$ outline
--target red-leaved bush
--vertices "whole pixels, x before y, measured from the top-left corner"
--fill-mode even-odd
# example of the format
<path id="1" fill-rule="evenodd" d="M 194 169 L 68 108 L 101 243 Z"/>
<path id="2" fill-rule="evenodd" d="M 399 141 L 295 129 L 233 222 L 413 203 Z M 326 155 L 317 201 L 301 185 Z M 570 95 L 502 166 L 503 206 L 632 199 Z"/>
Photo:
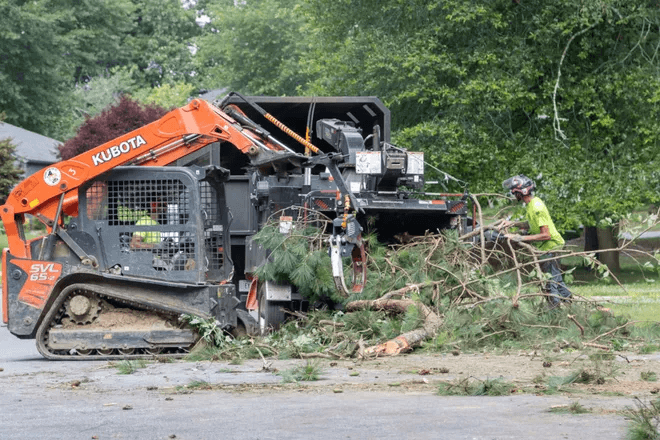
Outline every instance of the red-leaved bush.
<path id="1" fill-rule="evenodd" d="M 58 149 L 63 160 L 69 159 L 113 139 L 143 126 L 160 118 L 167 113 L 167 109 L 157 106 L 143 106 L 124 95 L 117 104 L 103 111 L 100 115 L 88 119 L 80 128 L 77 135 L 67 141 Z"/>

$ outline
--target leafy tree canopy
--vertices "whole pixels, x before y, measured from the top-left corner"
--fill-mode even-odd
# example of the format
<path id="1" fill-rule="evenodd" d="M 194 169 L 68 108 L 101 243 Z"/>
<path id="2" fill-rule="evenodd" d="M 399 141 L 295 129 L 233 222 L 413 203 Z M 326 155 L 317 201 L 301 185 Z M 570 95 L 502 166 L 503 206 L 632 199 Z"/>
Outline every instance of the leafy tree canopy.
<path id="1" fill-rule="evenodd" d="M 78 130 L 88 118 L 93 118 L 109 107 L 119 102 L 122 96 L 126 95 L 144 105 L 150 105 L 170 109 L 185 105 L 194 92 L 195 88 L 192 84 L 181 82 L 171 84 L 167 83 L 157 87 L 146 87 L 138 88 L 137 84 L 132 75 L 136 69 L 115 68 L 111 70 L 110 74 L 92 78 L 83 84 L 76 85 L 71 93 L 64 95 L 62 107 L 67 110 L 62 112 L 58 120 L 55 137 L 61 139 L 70 139 L 76 135 Z"/>
<path id="2" fill-rule="evenodd" d="M 76 135 L 78 130 L 88 118 L 97 116 L 104 110 L 114 104 L 118 103 L 121 97 L 126 94 L 132 94 L 137 87 L 129 69 L 117 68 L 112 70 L 110 74 L 90 78 L 86 82 L 76 84 L 69 93 L 64 94 L 61 99 L 62 111 L 57 121 L 57 125 L 53 127 L 53 137 L 66 140 L 70 139 Z"/>
<path id="3" fill-rule="evenodd" d="M 4 139 L 0 139 L 0 204 L 4 204 L 5 201 L 11 190 L 19 180 L 22 174 L 22 170 L 16 166 L 16 159 L 14 155 L 15 150 L 15 146 L 10 138 L 6 138 Z"/>
<path id="4" fill-rule="evenodd" d="M 77 88 L 85 86 L 92 79 L 108 75 L 111 69 L 118 66 L 127 68 L 137 87 L 150 87 L 183 81 L 194 82 L 191 47 L 193 38 L 202 31 L 195 21 L 195 12 L 184 9 L 179 0 L 35 0 L 27 2 L 20 0 L 6 0 L 0 4 L 0 79 L 3 85 L 0 95 L 0 109 L 6 112 L 8 122 L 36 132 L 52 136 L 62 136 L 70 131 L 71 122 L 66 119 L 71 117 L 71 94 L 75 95 Z"/>
<path id="5" fill-rule="evenodd" d="M 63 33 L 59 23 L 65 14 L 54 12 L 43 2 L 29 2 L 5 1 L 0 6 L 0 81 L 3 85 L 0 89 L 0 109 L 7 114 L 6 121 L 33 131 L 39 131 L 40 125 L 52 115 L 49 110 L 57 104 L 58 95 L 63 89 L 66 73 L 63 50 L 69 43 L 69 39 Z"/>
<path id="6" fill-rule="evenodd" d="M 191 84 L 180 82 L 175 84 L 165 84 L 161 86 L 153 88 L 144 88 L 139 90 L 132 94 L 132 97 L 141 103 L 145 104 L 154 105 L 168 109 L 180 107 L 186 104 L 194 93 L 195 87 Z"/>
<path id="7" fill-rule="evenodd" d="M 376 94 L 391 108 L 396 141 L 403 146 L 425 149 L 429 162 L 470 183 L 472 192 L 501 191 L 500 182 L 511 174 L 524 173 L 535 178 L 558 223 L 567 228 L 625 214 L 641 204 L 658 201 L 658 86 L 660 10 L 653 4 L 640 5 L 620 0 L 553 1 L 525 0 L 467 1 L 394 1 L 379 7 L 370 1 L 338 2 L 326 0 L 305 0 L 306 17 L 318 31 L 308 70 L 315 75 L 304 91 L 313 94 Z"/>
<path id="8" fill-rule="evenodd" d="M 306 80 L 300 67 L 306 62 L 304 53 L 308 50 L 308 38 L 306 34 L 304 17 L 300 14 L 298 2 L 294 0 L 260 0 L 243 2 L 208 2 L 205 11 L 212 21 L 204 27 L 204 35 L 198 39 L 197 70 L 204 73 L 203 85 L 209 88 L 227 87 L 251 94 L 293 95 Z"/>
<path id="9" fill-rule="evenodd" d="M 189 82 L 195 82 L 193 60 L 193 50 L 194 38 L 202 32 L 195 20 L 195 11 L 182 8 L 181 0 L 132 0 L 135 10 L 131 18 L 132 28 L 121 45 L 129 51 L 129 59 L 121 65 L 129 66 L 136 65 L 140 74 L 135 76 L 139 85 L 155 87 L 168 83 Z"/>

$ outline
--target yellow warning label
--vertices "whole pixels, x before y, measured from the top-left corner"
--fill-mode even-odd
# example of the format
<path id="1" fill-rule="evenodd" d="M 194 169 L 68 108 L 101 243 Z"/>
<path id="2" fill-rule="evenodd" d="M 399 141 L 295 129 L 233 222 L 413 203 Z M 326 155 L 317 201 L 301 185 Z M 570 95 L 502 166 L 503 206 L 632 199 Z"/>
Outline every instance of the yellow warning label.
<path id="1" fill-rule="evenodd" d="M 33 200 L 29 203 L 29 205 L 32 209 L 33 208 L 37 205 L 39 204 L 39 200 L 37 199 L 35 199 Z"/>

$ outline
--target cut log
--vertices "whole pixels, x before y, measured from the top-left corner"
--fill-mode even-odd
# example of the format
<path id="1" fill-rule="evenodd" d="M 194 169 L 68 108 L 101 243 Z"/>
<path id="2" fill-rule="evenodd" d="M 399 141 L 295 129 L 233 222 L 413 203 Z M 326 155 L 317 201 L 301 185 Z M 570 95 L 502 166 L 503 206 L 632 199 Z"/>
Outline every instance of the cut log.
<path id="1" fill-rule="evenodd" d="M 390 311 L 398 313 L 405 313 L 408 307 L 413 306 L 417 307 L 424 318 L 424 323 L 422 327 L 402 334 L 393 339 L 382 344 L 366 348 L 364 354 L 374 354 L 397 355 L 400 353 L 410 351 L 424 341 L 434 337 L 437 331 L 442 324 L 442 319 L 430 308 L 422 303 L 407 299 L 402 299 L 398 300 L 381 298 L 376 300 L 360 300 L 351 302 L 347 304 L 346 309 L 349 312 L 368 309 L 386 311 Z"/>

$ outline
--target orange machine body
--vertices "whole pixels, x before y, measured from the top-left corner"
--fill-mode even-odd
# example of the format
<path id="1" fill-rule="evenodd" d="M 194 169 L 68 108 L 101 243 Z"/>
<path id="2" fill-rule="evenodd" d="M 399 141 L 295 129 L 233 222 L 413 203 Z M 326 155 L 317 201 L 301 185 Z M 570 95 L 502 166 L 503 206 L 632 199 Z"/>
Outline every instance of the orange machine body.
<path id="1" fill-rule="evenodd" d="M 78 204 L 77 189 L 87 182 L 121 165 L 165 166 L 214 142 L 228 142 L 243 153 L 253 155 L 260 150 L 281 151 L 281 147 L 261 138 L 255 133 L 243 127 L 235 120 L 218 108 L 201 99 L 195 99 L 183 107 L 173 110 L 158 120 L 112 140 L 70 159 L 53 164 L 30 176 L 17 185 L 0 208 L 0 214 L 8 239 L 8 249 L 4 249 L 2 259 L 3 282 L 2 286 L 3 322 L 8 322 L 8 263 L 18 266 L 28 277 L 17 299 L 26 306 L 42 309 L 62 271 L 61 264 L 39 260 L 31 252 L 33 240 L 26 239 L 22 227 L 26 214 L 31 214 L 47 225 L 47 232 L 51 233 L 62 224 L 64 216 L 78 216 Z"/>
<path id="2" fill-rule="evenodd" d="M 24 214 L 33 214 L 46 223 L 50 233 L 63 193 L 62 214 L 76 216 L 78 207 L 76 189 L 86 182 L 118 166 L 129 164 L 149 166 L 163 166 L 217 141 L 228 141 L 245 154 L 253 152 L 255 148 L 267 148 L 274 151 L 281 150 L 278 146 L 262 140 L 258 144 L 255 140 L 258 136 L 239 126 L 234 119 L 204 100 L 197 99 L 183 107 L 171 111 L 159 120 L 119 137 L 68 160 L 62 161 L 45 168 L 29 177 L 16 186 L 0 209 L 0 215 L 6 230 L 10 252 L 15 257 L 30 258 L 30 250 L 17 224 Z"/>

